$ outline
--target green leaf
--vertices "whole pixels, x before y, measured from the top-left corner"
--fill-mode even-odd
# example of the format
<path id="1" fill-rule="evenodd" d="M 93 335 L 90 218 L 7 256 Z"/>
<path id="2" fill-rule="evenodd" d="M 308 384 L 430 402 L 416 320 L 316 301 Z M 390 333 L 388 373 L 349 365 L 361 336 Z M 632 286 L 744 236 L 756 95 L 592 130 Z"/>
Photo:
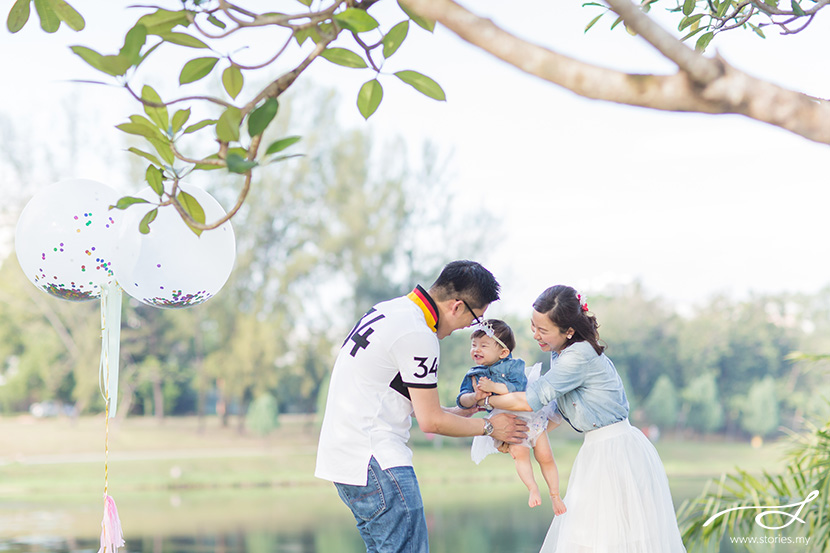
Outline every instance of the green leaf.
<path id="1" fill-rule="evenodd" d="M 147 138 L 148 142 L 153 145 L 155 149 L 161 157 L 163 161 L 170 165 L 174 164 L 175 157 L 172 151 L 169 141 L 150 138 Z"/>
<path id="2" fill-rule="evenodd" d="M 157 128 L 138 123 L 130 122 L 132 123 L 124 123 L 116 126 L 116 128 L 126 133 L 135 135 L 142 136 L 148 139 L 154 139 L 159 140 L 163 138 Z"/>
<path id="3" fill-rule="evenodd" d="M 277 114 L 279 106 L 278 101 L 274 98 L 268 98 L 263 104 L 254 110 L 248 118 L 248 134 L 252 137 L 262 134 Z"/>
<path id="4" fill-rule="evenodd" d="M 41 22 L 41 28 L 48 33 L 53 33 L 57 31 L 60 25 L 60 20 L 48 0 L 34 0 L 35 7 Z"/>
<path id="5" fill-rule="evenodd" d="M 144 111 L 155 124 L 159 128 L 166 132 L 169 124 L 169 114 L 166 106 L 158 107 L 151 106 L 144 102 L 149 102 L 155 104 L 164 104 L 160 97 L 152 87 L 145 85 L 142 90 L 141 100 L 143 101 Z"/>
<path id="6" fill-rule="evenodd" d="M 689 17 L 684 17 L 681 21 L 677 30 L 681 31 L 697 22 L 704 17 L 705 14 L 696 14 Z"/>
<path id="7" fill-rule="evenodd" d="M 592 19 L 586 27 L 585 26 L 584 32 L 586 32 L 597 23 L 597 22 L 604 14 L 601 13 Z"/>
<path id="8" fill-rule="evenodd" d="M 219 121 L 210 119 L 205 119 L 186 128 L 183 132 L 185 134 L 190 134 L 210 125 L 214 125 Z"/>
<path id="9" fill-rule="evenodd" d="M 248 150 L 242 147 L 230 147 L 226 152 L 226 156 L 230 156 L 230 155 L 234 154 L 243 158 L 247 158 L 248 154 Z M 216 159 L 220 159 L 219 158 L 217 153 Z"/>
<path id="10" fill-rule="evenodd" d="M 349 8 L 342 12 L 334 15 L 333 18 L 339 26 L 354 33 L 359 33 L 373 30 L 379 26 L 377 21 L 363 9 Z"/>
<path id="11" fill-rule="evenodd" d="M 73 46 L 69 48 L 77 55 L 94 68 L 111 76 L 123 76 L 131 65 L 129 60 L 120 56 L 110 55 L 104 56 L 88 48 L 81 46 Z"/>
<path id="12" fill-rule="evenodd" d="M 717 17 L 723 17 L 725 14 L 727 10 L 731 5 L 731 4 L 730 0 L 723 0 L 718 7 L 716 13 Z"/>
<path id="13" fill-rule="evenodd" d="M 169 32 L 162 33 L 157 33 L 164 41 L 182 46 L 194 48 L 208 48 L 207 44 L 197 38 L 185 33 Z"/>
<path id="14" fill-rule="evenodd" d="M 400 80 L 408 84 L 423 94 L 431 98 L 441 101 L 445 101 L 446 97 L 444 92 L 440 85 L 432 79 L 420 73 L 409 70 L 405 70 L 394 73 Z"/>
<path id="15" fill-rule="evenodd" d="M 189 26 L 189 21 L 187 16 L 188 12 L 184 10 L 178 11 L 173 11 L 162 9 L 158 9 L 155 13 L 144 15 L 136 23 L 146 26 L 148 34 L 158 35 L 169 32 L 178 25 Z"/>
<path id="16" fill-rule="evenodd" d="M 221 29 L 225 29 L 226 28 L 226 24 L 211 14 L 207 18 L 210 23 L 216 27 Z"/>
<path id="17" fill-rule="evenodd" d="M 219 59 L 215 57 L 200 57 L 188 61 L 184 66 L 180 74 L 179 79 L 180 84 L 185 84 L 197 81 L 203 78 L 212 71 Z"/>
<path id="18" fill-rule="evenodd" d="M 407 36 L 409 27 L 409 21 L 403 21 L 394 26 L 382 39 L 383 47 L 383 54 L 384 58 L 388 58 L 396 52 Z"/>
<path id="19" fill-rule="evenodd" d="M 793 13 L 797 16 L 803 16 L 807 15 L 805 13 L 799 4 L 796 0 L 791 0 L 791 5 Z"/>
<path id="20" fill-rule="evenodd" d="M 131 147 L 127 149 L 127 151 L 144 158 L 153 163 L 157 165 L 161 165 L 161 163 L 156 156 L 153 155 L 138 149 L 139 148 Z"/>
<path id="21" fill-rule="evenodd" d="M 298 136 L 291 136 L 276 141 L 270 144 L 266 150 L 265 155 L 270 155 L 278 152 L 283 150 L 300 141 L 302 137 Z"/>
<path id="22" fill-rule="evenodd" d="M 701 52 L 705 50 L 705 49 L 711 41 L 715 33 L 711 31 L 700 36 L 697 41 L 695 46 L 696 50 Z"/>
<path id="23" fill-rule="evenodd" d="M 220 141 L 225 142 L 239 141 L 239 129 L 241 122 L 241 112 L 238 108 L 231 106 L 222 114 L 216 124 L 216 134 Z"/>
<path id="24" fill-rule="evenodd" d="M 206 171 L 221 169 L 224 168 L 220 165 L 215 165 L 204 163 L 199 163 L 195 164 L 194 169 Z"/>
<path id="25" fill-rule="evenodd" d="M 612 30 L 617 26 L 623 21 L 622 17 L 617 17 L 615 21 L 612 24 L 610 28 Z"/>
<path id="26" fill-rule="evenodd" d="M 367 119 L 376 111 L 380 104 L 383 96 L 383 90 L 381 84 L 376 78 L 363 84 L 359 92 L 357 99 L 357 106 L 362 116 Z"/>
<path id="27" fill-rule="evenodd" d="M 349 50 L 342 48 L 328 48 L 319 55 L 331 62 L 342 66 L 354 68 L 364 68 L 368 67 L 365 61 L 357 54 Z"/>
<path id="28" fill-rule="evenodd" d="M 304 5 L 308 7 L 310 7 L 312 3 L 312 0 L 296 0 L 299 2 Z"/>
<path id="29" fill-rule="evenodd" d="M 82 16 L 72 7 L 63 0 L 48 0 L 54 12 L 60 20 L 67 24 L 71 29 L 77 32 L 83 30 L 85 26 L 85 22 Z"/>
<path id="30" fill-rule="evenodd" d="M 236 98 L 244 84 L 244 79 L 240 69 L 236 64 L 232 64 L 223 71 L 222 80 L 224 88 L 231 98 Z"/>
<path id="31" fill-rule="evenodd" d="M 244 174 L 246 173 L 259 164 L 255 161 L 247 160 L 237 154 L 229 154 L 226 159 L 227 167 L 230 172 L 240 174 Z"/>
<path id="32" fill-rule="evenodd" d="M 181 189 L 176 198 L 184 210 L 196 223 L 205 224 L 205 213 L 202 207 L 196 198 Z M 188 224 L 191 229 L 197 236 L 201 235 L 202 231 L 203 230 L 195 228 Z"/>
<path id="33" fill-rule="evenodd" d="M 145 180 L 153 191 L 160 197 L 164 194 L 163 180 L 163 174 L 160 168 L 153 165 L 149 165 L 145 173 Z"/>
<path id="34" fill-rule="evenodd" d="M 685 0 L 683 6 L 683 15 L 688 16 L 692 14 L 696 5 L 696 0 Z"/>
<path id="35" fill-rule="evenodd" d="M 698 28 L 692 31 L 686 35 L 681 39 L 681 42 L 683 42 L 702 31 L 706 29 L 708 27 L 698 27 Z"/>
<path id="36" fill-rule="evenodd" d="M 419 15 L 410 8 L 404 4 L 401 0 L 398 0 L 398 4 L 401 9 L 405 12 L 407 16 L 418 25 L 429 32 L 433 32 L 435 26 L 435 22 Z"/>
<path id="37" fill-rule="evenodd" d="M 191 114 L 190 108 L 185 109 L 176 111 L 172 119 L 171 129 L 174 134 L 178 132 L 182 128 L 189 118 Z"/>
<path id="38" fill-rule="evenodd" d="M 751 28 L 755 34 L 756 34 L 762 38 L 766 38 L 762 30 L 758 27 L 750 23 L 748 23 Z"/>
<path id="39" fill-rule="evenodd" d="M 158 208 L 154 208 L 146 213 L 142 219 L 139 224 L 139 232 L 142 234 L 149 234 L 150 230 L 149 224 L 154 221 L 156 217 L 158 212 Z"/>
<path id="40" fill-rule="evenodd" d="M 7 20 L 7 28 L 11 33 L 15 33 L 22 29 L 28 21 L 30 14 L 30 4 L 31 0 L 17 0 L 10 10 Z"/>
<path id="41" fill-rule="evenodd" d="M 270 164 L 280 162 L 289 159 L 298 157 L 302 157 L 305 155 L 303 154 L 293 154 L 291 155 L 287 155 L 277 156 L 273 158 L 272 158 L 267 162 Z"/>
<path id="42" fill-rule="evenodd" d="M 131 62 L 132 65 L 137 65 L 141 60 L 140 50 L 146 42 L 147 32 L 146 28 L 142 25 L 135 25 L 126 33 L 124 44 L 118 54 Z"/>
<path id="43" fill-rule="evenodd" d="M 123 210 L 133 205 L 143 203 L 150 203 L 146 200 L 141 198 L 135 197 L 126 196 L 120 198 L 115 205 L 109 207 L 109 209 L 116 209 Z"/>

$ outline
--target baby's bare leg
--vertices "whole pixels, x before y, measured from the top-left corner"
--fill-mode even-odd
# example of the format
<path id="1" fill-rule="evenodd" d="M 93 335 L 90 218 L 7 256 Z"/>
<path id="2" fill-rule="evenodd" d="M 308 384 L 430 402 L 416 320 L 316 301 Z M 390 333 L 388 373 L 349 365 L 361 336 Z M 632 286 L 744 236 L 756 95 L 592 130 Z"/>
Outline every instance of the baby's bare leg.
<path id="1" fill-rule="evenodd" d="M 530 492 L 528 504 L 532 508 L 541 505 L 541 498 L 539 490 L 535 480 L 530 459 L 530 449 L 524 446 L 512 444 L 509 447 L 509 452 L 514 459 L 517 472 L 520 478 Z"/>
<path id="2" fill-rule="evenodd" d="M 534 456 L 539 464 L 544 479 L 548 486 L 555 515 L 563 514 L 566 510 L 560 496 L 558 469 L 556 465 L 548 439 L 547 434 L 543 432 L 537 439 L 534 449 Z"/>

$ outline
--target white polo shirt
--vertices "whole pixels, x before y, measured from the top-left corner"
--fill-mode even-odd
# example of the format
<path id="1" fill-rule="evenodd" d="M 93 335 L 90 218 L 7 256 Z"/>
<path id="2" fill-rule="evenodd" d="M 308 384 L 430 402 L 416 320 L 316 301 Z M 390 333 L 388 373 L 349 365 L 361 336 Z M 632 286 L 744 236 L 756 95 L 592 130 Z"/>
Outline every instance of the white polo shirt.
<path id="1" fill-rule="evenodd" d="M 410 295 L 379 303 L 360 319 L 344 342 L 333 368 L 318 448 L 315 476 L 330 481 L 353 485 L 367 485 L 367 466 L 373 455 L 384 470 L 391 467 L 412 465 L 412 453 L 406 444 L 409 438 L 413 408 L 408 391 L 410 387 L 432 388 L 437 386 L 437 372 L 439 361 L 439 343 L 435 330 L 438 314 L 434 302 L 419 285 Z"/>

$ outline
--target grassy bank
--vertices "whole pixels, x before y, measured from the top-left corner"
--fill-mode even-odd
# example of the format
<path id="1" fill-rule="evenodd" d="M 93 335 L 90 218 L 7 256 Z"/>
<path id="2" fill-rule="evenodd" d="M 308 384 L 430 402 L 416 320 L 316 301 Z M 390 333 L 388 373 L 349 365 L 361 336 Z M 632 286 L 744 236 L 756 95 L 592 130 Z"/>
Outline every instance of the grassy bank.
<path id="1" fill-rule="evenodd" d="M 160 423 L 152 419 L 130 419 L 109 425 L 108 486 L 133 533 L 163 535 L 174 532 L 231 529 L 242 520 L 254 527 L 316 528 L 320 521 L 349 528 L 354 524 L 331 485 L 313 477 L 318 429 L 312 417 L 284 417 L 278 429 L 266 438 L 240 434 L 236 427 L 224 428 L 215 417 L 200 421 L 195 418 L 167 419 Z M 93 531 L 100 526 L 105 457 L 105 425 L 102 417 L 75 419 L 0 418 L 0 540 L 16 536 Z M 515 474 L 512 460 L 507 455 L 491 456 L 476 467 L 469 458 L 469 440 L 428 437 L 413 429 L 415 463 L 426 505 L 433 509 L 471 509 L 485 493 L 517 507 L 526 503 L 526 492 Z M 698 495 L 705 481 L 737 466 L 758 473 L 763 469 L 775 473 L 780 467 L 782 446 L 771 444 L 755 449 L 743 443 L 677 441 L 666 438 L 657 444 L 671 481 L 675 500 Z M 581 440 L 571 429 L 559 428 L 549 433 L 564 485 Z"/>
<path id="2" fill-rule="evenodd" d="M 153 419 L 134 418 L 109 424 L 109 480 L 111 488 L 130 493 L 166 490 L 283 487 L 311 487 L 327 485 L 313 477 L 318 427 L 311 416 L 284 416 L 280 427 L 265 438 L 240 433 L 235 426 L 223 427 L 217 418 L 169 418 L 160 423 Z M 102 416 L 76 419 L 37 419 L 21 416 L 0 419 L 0 499 L 27 497 L 31 500 L 42 494 L 70 496 L 103 487 L 105 455 L 105 422 Z M 665 439 L 656 444 L 671 479 L 678 482 L 688 481 L 699 487 L 700 481 L 730 471 L 736 466 L 758 473 L 763 469 L 774 472 L 780 469 L 782 446 L 772 443 L 756 449 L 747 444 L 716 441 L 694 442 Z M 493 456 L 476 467 L 469 459 L 467 441 L 440 437 L 429 439 L 413 429 L 416 468 L 423 487 L 456 483 L 514 481 L 513 461 L 506 456 Z M 564 480 L 580 444 L 579 437 L 569 429 L 559 427 L 549 435 Z"/>

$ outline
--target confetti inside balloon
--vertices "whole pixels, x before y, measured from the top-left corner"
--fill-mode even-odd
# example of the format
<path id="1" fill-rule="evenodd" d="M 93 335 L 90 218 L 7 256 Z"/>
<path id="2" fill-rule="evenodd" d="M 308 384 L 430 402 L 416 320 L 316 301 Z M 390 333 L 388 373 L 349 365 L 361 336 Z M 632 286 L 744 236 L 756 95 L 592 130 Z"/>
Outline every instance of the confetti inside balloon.
<path id="1" fill-rule="evenodd" d="M 205 302 L 220 290 L 229 277 L 235 261 L 235 236 L 231 225 L 228 221 L 216 229 L 204 231 L 198 236 L 187 226 L 172 206 L 159 208 L 157 216 L 150 226 L 151 232 L 145 235 L 138 232 L 139 222 L 152 206 L 137 203 L 126 210 L 115 255 L 119 269 L 116 276 L 120 285 L 127 294 L 148 305 L 163 308 L 185 308 Z M 219 203 L 205 191 L 192 186 L 180 188 L 197 199 L 203 209 L 208 223 L 224 216 L 225 212 Z M 135 196 L 157 203 L 159 197 L 148 187 Z"/>
<path id="2" fill-rule="evenodd" d="M 100 298 L 102 284 L 114 282 L 112 255 L 118 237 L 119 215 L 115 210 L 109 211 L 109 206 L 115 204 L 119 195 L 114 189 L 95 181 L 84 179 L 72 179 L 58 182 L 38 192 L 25 207 L 18 221 L 15 234 L 15 248 L 20 265 L 27 277 L 39 288 L 56 297 L 72 301 L 84 301 Z"/>

